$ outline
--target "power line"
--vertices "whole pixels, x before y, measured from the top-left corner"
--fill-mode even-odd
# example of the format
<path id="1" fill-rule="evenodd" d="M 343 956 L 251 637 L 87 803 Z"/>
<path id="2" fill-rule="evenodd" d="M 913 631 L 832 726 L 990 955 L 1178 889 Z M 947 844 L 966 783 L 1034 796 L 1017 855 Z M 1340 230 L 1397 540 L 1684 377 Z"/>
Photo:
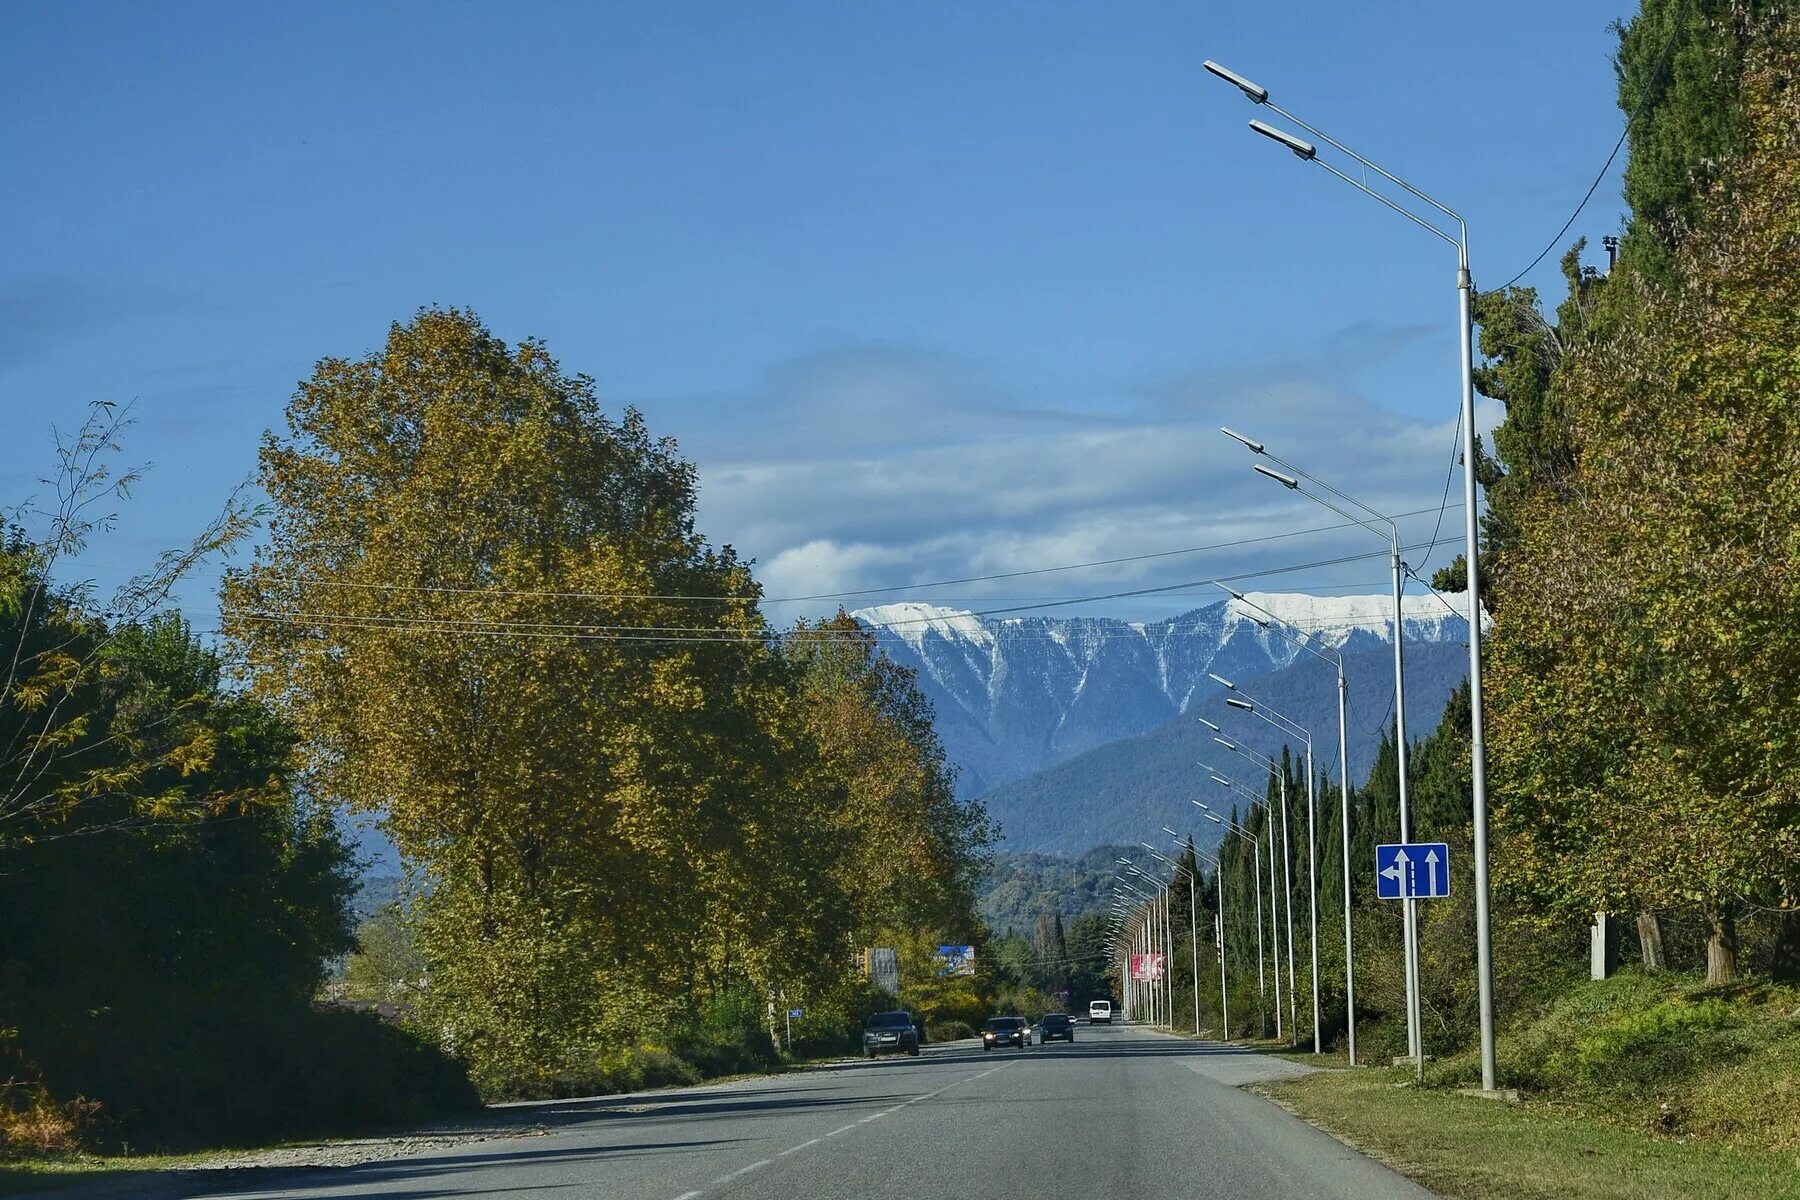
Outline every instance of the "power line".
<path id="1" fill-rule="evenodd" d="M 1644 110 L 1667 63 L 1691 1 L 1683 0 L 1662 50 L 1656 68 L 1646 82 L 1635 106 L 1610 153 L 1580 202 L 1564 224 L 1534 259 L 1499 290 L 1505 291 L 1538 265 L 1549 252 L 1556 247 L 1588 203 L 1611 167 L 1638 117 Z"/>
<path id="2" fill-rule="evenodd" d="M 835 592 L 774 598 L 751 596 L 720 596 L 619 592 L 589 592 L 395 584 L 317 579 L 294 576 L 267 575 L 263 578 L 278 582 L 310 586 L 393 591 L 599 600 L 620 599 L 722 603 L 755 603 L 763 605 L 809 602 L 885 594 L 893 592 L 991 582 L 1225 550 L 1356 527 L 1356 521 L 1325 525 L 1178 549 L 1009 572 Z M 1395 514 L 1397 519 L 1423 515 L 1435 511 L 1430 507 Z"/>
<path id="3" fill-rule="evenodd" d="M 478 636 L 510 636 L 580 641 L 730 643 L 768 642 L 774 635 L 766 631 L 733 633 L 713 627 L 681 626 L 615 626 L 471 618 L 345 613 L 315 613 L 260 609 L 227 609 L 227 615 L 263 624 L 307 624 L 322 628 L 381 630 Z M 1211 580 L 1189 580 L 1180 583 L 974 611 L 959 616 L 986 617 L 1152 595 L 1201 586 Z M 1374 551 L 1226 576 L 1222 579 L 1234 582 L 1382 557 L 1386 551 Z M 942 621 L 942 617 L 922 617 L 867 624 L 867 628 L 887 630 Z M 861 636 L 862 629 L 841 633 L 808 629 L 799 636 Z"/>

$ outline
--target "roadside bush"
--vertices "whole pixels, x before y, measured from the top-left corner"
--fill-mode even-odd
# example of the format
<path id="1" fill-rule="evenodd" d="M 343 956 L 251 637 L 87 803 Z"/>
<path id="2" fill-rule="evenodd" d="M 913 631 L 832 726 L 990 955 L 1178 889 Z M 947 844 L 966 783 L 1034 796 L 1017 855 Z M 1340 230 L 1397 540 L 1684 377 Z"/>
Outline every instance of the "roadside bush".
<path id="1" fill-rule="evenodd" d="M 928 1043 L 939 1043 L 971 1038 L 975 1036 L 975 1029 L 965 1021 L 954 1019 L 927 1022 L 926 1029 L 926 1038 Z"/>
<path id="2" fill-rule="evenodd" d="M 12 1160 L 73 1152 L 80 1148 L 83 1134 L 98 1107 L 94 1102 L 79 1098 L 65 1103 L 56 1101 L 41 1084 L 10 1081 L 0 1086 L 0 1159 Z"/>
<path id="3" fill-rule="evenodd" d="M 28 1093 L 13 1093 L 7 1104 L 22 1134 L 46 1141 L 57 1122 L 48 1095 L 94 1097 L 62 1108 L 68 1138 L 98 1150 L 173 1152 L 360 1131 L 415 1123 L 480 1106 L 463 1066 L 415 1034 L 370 1014 L 307 1008 L 255 1011 L 195 1005 L 156 1019 L 147 1014 L 91 1014 L 80 1026 L 83 1039 L 50 1046 L 43 1099 L 31 1102 Z"/>

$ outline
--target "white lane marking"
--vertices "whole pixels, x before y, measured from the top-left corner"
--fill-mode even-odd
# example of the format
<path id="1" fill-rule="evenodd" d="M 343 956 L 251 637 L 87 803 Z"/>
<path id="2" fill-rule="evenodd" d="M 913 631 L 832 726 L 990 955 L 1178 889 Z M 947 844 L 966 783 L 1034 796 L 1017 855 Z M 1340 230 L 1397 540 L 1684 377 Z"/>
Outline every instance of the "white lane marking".
<path id="1" fill-rule="evenodd" d="M 1018 1059 L 967 1077 L 961 1078 L 931 1092 L 920 1095 L 865 1117 L 777 1153 L 773 1157 L 750 1164 L 710 1182 L 706 1188 L 716 1188 L 772 1164 L 775 1160 L 793 1154 L 879 1118 L 941 1095 L 954 1088 L 986 1077 L 1016 1064 Z M 681 1194 L 673 1200 L 695 1200 L 704 1194 L 705 1188 Z"/>
<path id="2" fill-rule="evenodd" d="M 752 1163 L 717 1179 L 710 1186 L 719 1186 L 772 1164 L 773 1159 L 767 1159 Z"/>

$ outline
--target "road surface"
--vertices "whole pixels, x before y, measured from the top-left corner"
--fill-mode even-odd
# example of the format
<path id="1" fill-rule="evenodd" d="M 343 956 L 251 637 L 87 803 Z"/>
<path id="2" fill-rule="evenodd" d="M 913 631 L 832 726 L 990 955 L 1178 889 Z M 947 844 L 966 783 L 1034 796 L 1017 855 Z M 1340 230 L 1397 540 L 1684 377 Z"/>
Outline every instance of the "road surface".
<path id="1" fill-rule="evenodd" d="M 921 1057 L 860 1062 L 737 1083 L 543 1106 L 534 1113 L 549 1132 L 456 1146 L 354 1167 L 267 1174 L 206 1187 L 203 1194 L 251 1200 L 388 1197 L 392 1200 L 527 1194 L 599 1200 L 819 1200 L 842 1197 L 906 1200 L 1084 1200 L 1228 1197 L 1232 1200 L 1424 1200 L 1429 1194 L 1236 1084 L 1299 1072 L 1292 1064 L 1212 1044 L 1187 1042 L 1131 1028 L 1079 1027 L 1076 1043 L 983 1052 L 975 1042 L 928 1046 Z"/>

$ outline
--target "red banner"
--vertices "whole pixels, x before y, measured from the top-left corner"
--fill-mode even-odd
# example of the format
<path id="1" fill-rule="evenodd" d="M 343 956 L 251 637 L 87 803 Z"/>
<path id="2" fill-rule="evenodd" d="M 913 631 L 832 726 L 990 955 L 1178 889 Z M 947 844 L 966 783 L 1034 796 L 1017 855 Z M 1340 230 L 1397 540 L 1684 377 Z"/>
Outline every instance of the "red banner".
<path id="1" fill-rule="evenodd" d="M 1149 982 L 1162 980 L 1165 954 L 1158 952 L 1154 953 L 1134 953 L 1130 955 L 1129 967 L 1131 980 L 1138 982 Z"/>

